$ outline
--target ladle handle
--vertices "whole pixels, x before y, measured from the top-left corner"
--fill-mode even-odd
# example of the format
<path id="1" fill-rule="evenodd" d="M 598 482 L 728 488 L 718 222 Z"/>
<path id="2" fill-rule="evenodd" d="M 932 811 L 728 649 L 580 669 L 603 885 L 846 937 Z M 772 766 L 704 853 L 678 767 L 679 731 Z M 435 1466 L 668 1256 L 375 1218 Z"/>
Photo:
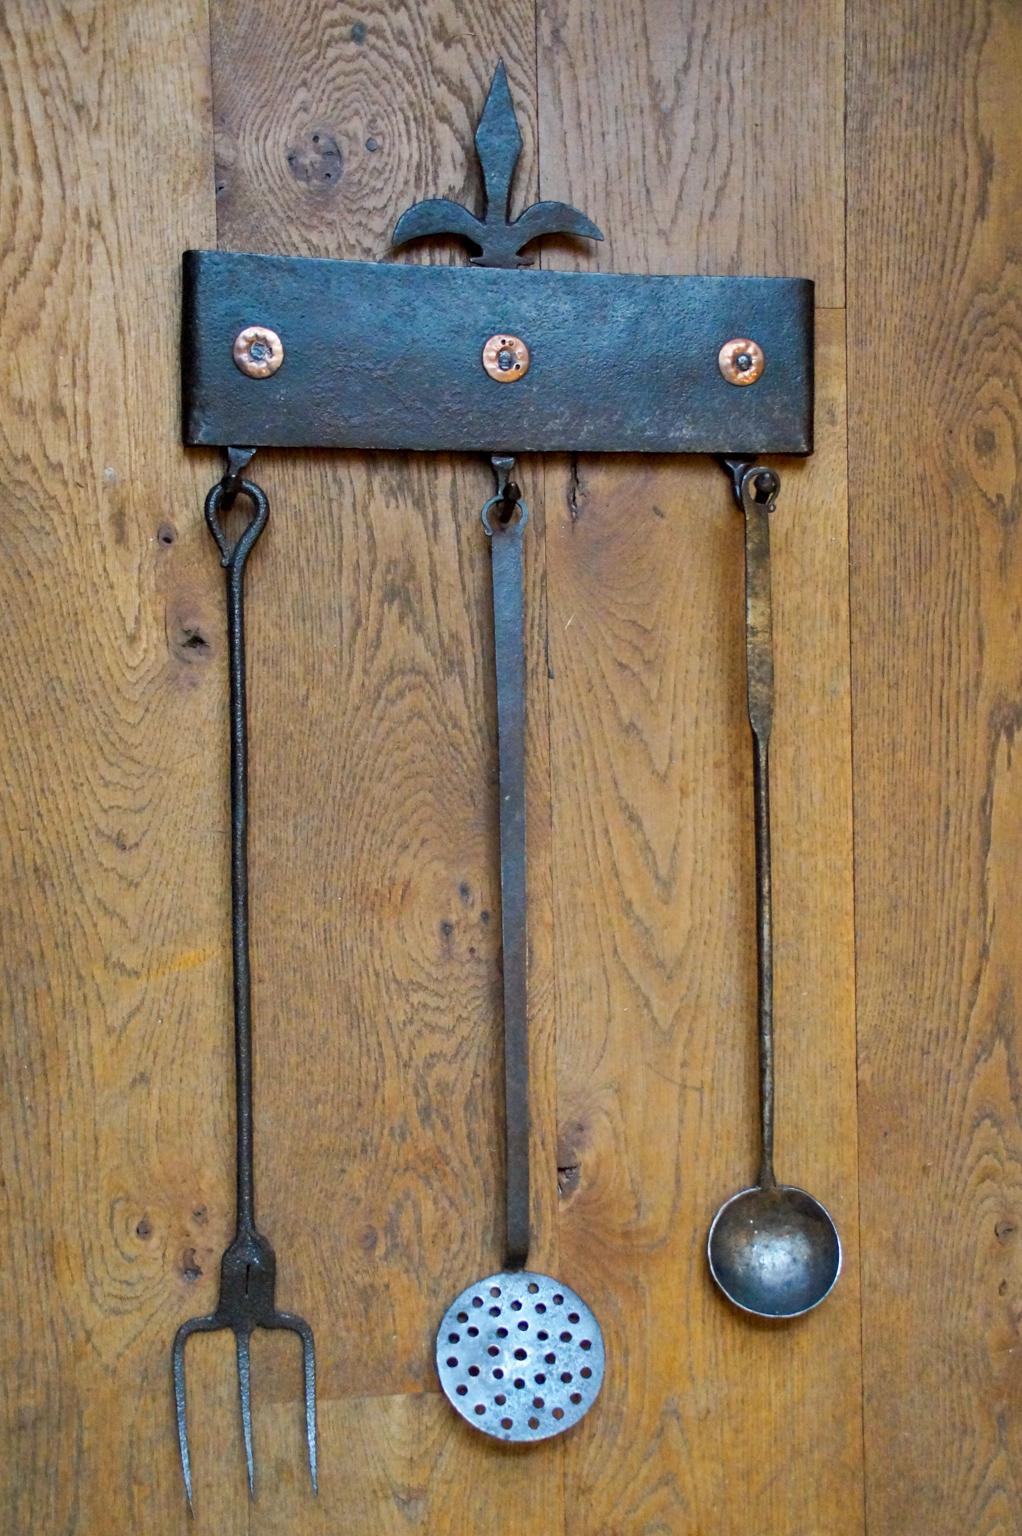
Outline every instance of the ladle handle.
<path id="1" fill-rule="evenodd" d="M 775 472 L 760 465 L 730 465 L 735 490 L 745 518 L 745 598 L 748 713 L 753 739 L 756 871 L 757 1013 L 759 1045 L 761 1152 L 759 1184 L 766 1189 L 776 1184 L 773 1163 L 774 1090 L 772 910 L 771 895 L 771 844 L 769 787 L 769 749 L 774 699 L 769 517 L 775 505 L 780 482 Z"/>
<path id="2" fill-rule="evenodd" d="M 527 974 L 524 589 L 523 535 L 529 509 L 518 499 L 509 501 L 497 495 L 483 509 L 483 524 L 490 538 L 498 731 L 500 864 L 505 1079 L 506 1268 L 523 1268 L 529 1254 L 530 1208 Z"/>

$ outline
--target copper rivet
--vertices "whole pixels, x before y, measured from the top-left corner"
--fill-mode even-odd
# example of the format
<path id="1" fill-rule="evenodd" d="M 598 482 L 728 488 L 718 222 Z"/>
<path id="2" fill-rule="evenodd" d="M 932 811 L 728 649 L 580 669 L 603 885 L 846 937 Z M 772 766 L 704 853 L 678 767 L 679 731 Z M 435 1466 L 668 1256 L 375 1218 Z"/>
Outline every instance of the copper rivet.
<path id="1" fill-rule="evenodd" d="M 497 333 L 489 338 L 483 347 L 482 360 L 486 372 L 495 381 L 503 383 L 516 381 L 524 376 L 530 365 L 530 355 L 528 347 L 520 338 L 509 333 Z"/>
<path id="2" fill-rule="evenodd" d="M 735 338 L 726 342 L 721 348 L 718 355 L 718 363 L 721 374 L 730 383 L 737 385 L 753 385 L 762 375 L 765 365 L 765 357 L 762 349 L 756 342 L 746 338 Z"/>
<path id="3" fill-rule="evenodd" d="M 233 344 L 233 359 L 238 368 L 246 375 L 253 378 L 265 378 L 276 372 L 284 360 L 284 349 L 279 334 L 265 326 L 252 325 L 244 328 L 236 337 Z"/>

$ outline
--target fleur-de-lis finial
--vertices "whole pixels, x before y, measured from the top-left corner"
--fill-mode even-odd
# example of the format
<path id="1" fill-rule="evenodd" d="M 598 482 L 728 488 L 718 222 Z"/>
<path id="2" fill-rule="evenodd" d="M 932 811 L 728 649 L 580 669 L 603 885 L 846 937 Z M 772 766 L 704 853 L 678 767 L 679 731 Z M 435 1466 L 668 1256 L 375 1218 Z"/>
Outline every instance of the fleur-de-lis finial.
<path id="1" fill-rule="evenodd" d="M 552 234 L 567 234 L 598 240 L 604 237 L 596 225 L 578 210 L 558 201 L 542 201 L 529 206 L 513 222 L 510 218 L 510 187 L 523 144 L 502 60 L 495 71 L 475 135 L 475 143 L 483 175 L 485 194 L 485 212 L 482 220 L 451 199 L 431 199 L 415 203 L 402 214 L 394 228 L 392 243 L 396 247 L 419 237 L 448 234 L 460 236 L 480 249 L 471 264 L 490 267 L 518 267 L 531 265 L 531 258 L 519 255 L 524 246 L 539 237 Z"/>

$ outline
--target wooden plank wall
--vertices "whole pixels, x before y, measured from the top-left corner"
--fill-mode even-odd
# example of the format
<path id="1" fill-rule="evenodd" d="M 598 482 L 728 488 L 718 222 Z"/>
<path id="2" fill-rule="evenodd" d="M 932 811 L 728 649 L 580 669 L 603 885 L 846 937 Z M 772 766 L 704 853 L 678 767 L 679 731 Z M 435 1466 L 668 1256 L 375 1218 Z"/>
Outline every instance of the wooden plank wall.
<path id="1" fill-rule="evenodd" d="M 1022 201 L 1022 134 L 1016 104 L 1022 12 L 1011 0 L 961 5 L 924 2 L 850 12 L 849 73 L 863 88 L 849 98 L 849 424 L 854 634 L 858 961 L 867 1505 L 870 1529 L 1008 1534 L 1022 1528 L 1022 1079 L 1021 1075 L 1022 929 L 1017 882 L 1022 848 L 1022 783 L 1014 755 L 1022 692 L 1022 559 L 1019 448 L 1022 443 L 1019 208 Z"/>
<path id="2" fill-rule="evenodd" d="M 775 738 L 779 1171 L 827 1200 L 845 1239 L 846 1271 L 825 1308 L 785 1329 L 732 1313 L 709 1284 L 703 1248 L 711 1213 L 755 1168 L 751 770 L 744 714 L 740 526 L 719 470 L 706 462 L 552 457 L 519 466 L 534 515 L 529 535 L 530 879 L 535 1087 L 535 1263 L 579 1288 L 604 1322 L 610 1367 L 599 1407 L 567 1438 L 510 1455 L 460 1423 L 439 1394 L 430 1362 L 433 1328 L 453 1293 L 500 1262 L 499 915 L 487 553 L 478 523 L 485 465 L 380 455 L 264 454 L 258 468 L 274 511 L 249 573 L 258 1203 L 279 1259 L 279 1299 L 313 1321 L 320 1374 L 322 1494 L 306 1491 L 294 1340 L 259 1337 L 252 1351 L 259 1499 L 246 1499 L 230 1339 L 195 1339 L 188 1360 L 198 1528 L 222 1533 L 489 1536 L 1008 1536 L 1022 1528 L 1018 1319 L 1022 1315 L 1018 860 L 1022 813 L 1012 748 L 1020 709 L 1018 245 L 1022 15 L 1012 0 L 605 0 L 313 0 L 288 8 L 265 0 L 14 0 L 0 11 L 0 354 L 2 959 L 3 1514 L 18 1534 L 186 1531 L 171 1408 L 168 1347 L 180 1319 L 211 1307 L 233 1215 L 222 581 L 200 513 L 217 460 L 177 445 L 178 254 L 189 245 L 379 259 L 396 215 L 419 195 L 480 196 L 469 143 L 495 59 L 505 57 L 525 140 L 515 197 L 566 198 L 607 232 L 594 251 L 552 242 L 541 264 L 606 270 L 804 273 L 818 282 L 818 445 L 807 464 L 784 463 L 774 539 L 778 698 Z M 462 261 L 442 243 L 400 259 Z"/>

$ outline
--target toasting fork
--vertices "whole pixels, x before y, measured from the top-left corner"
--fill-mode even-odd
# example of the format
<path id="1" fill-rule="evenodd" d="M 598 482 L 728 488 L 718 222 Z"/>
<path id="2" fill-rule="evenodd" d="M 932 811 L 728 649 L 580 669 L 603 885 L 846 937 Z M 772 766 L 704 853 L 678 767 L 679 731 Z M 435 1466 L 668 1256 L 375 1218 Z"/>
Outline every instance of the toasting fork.
<path id="1" fill-rule="evenodd" d="M 194 1333 L 231 1329 L 236 1339 L 242 1425 L 250 1497 L 255 1491 L 249 1347 L 252 1333 L 257 1328 L 290 1330 L 298 1335 L 302 1343 L 306 1431 L 312 1490 L 317 1492 L 316 1401 L 314 1342 L 310 1324 L 296 1314 L 278 1310 L 275 1304 L 276 1259 L 272 1246 L 256 1227 L 254 1211 L 251 1002 L 248 908 L 247 840 L 247 722 L 244 638 L 243 578 L 245 562 L 269 518 L 269 500 L 258 485 L 230 474 L 212 488 L 205 502 L 205 517 L 227 575 L 228 655 L 229 670 L 233 988 L 235 1029 L 237 1172 L 236 1233 L 221 1260 L 219 1297 L 215 1312 L 186 1320 L 177 1331 L 172 1350 L 173 1385 L 181 1466 L 190 1511 L 194 1504 L 187 1429 L 184 1355 L 187 1338 Z M 229 544 L 218 514 L 240 493 L 247 497 L 255 510 L 235 543 Z"/>

